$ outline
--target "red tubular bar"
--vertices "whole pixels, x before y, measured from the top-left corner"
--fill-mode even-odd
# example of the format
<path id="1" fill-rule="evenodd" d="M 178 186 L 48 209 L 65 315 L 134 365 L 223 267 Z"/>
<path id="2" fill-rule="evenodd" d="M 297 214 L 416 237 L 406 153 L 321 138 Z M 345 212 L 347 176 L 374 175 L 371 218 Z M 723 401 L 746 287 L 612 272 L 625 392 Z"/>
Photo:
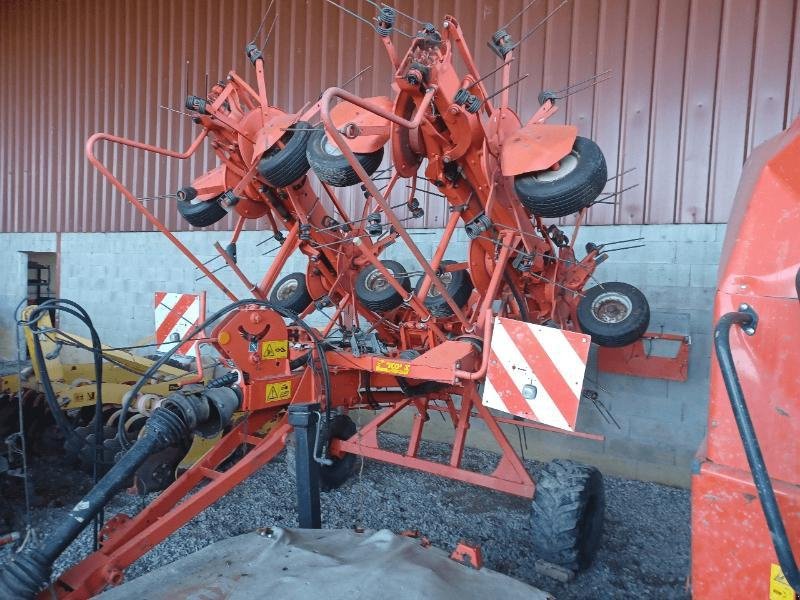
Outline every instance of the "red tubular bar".
<path id="1" fill-rule="evenodd" d="M 81 599 L 89 597 L 109 584 L 118 585 L 122 580 L 122 571 L 136 560 L 269 461 L 284 448 L 284 437 L 291 429 L 284 419 L 266 437 L 258 439 L 253 448 L 234 466 L 222 473 L 215 470 L 241 443 L 254 443 L 247 431 L 257 430 L 274 415 L 274 411 L 261 411 L 242 421 L 207 454 L 188 470 L 133 519 L 126 520 L 111 531 L 100 549 L 61 575 L 51 587 L 59 598 Z M 205 479 L 209 482 L 201 489 L 187 497 L 189 493 Z M 41 598 L 51 598 L 48 590 L 42 593 Z"/>
<path id="2" fill-rule="evenodd" d="M 96 133 L 87 140 L 85 151 L 89 161 L 132 205 L 157 229 L 163 234 L 212 282 L 232 301 L 238 301 L 237 297 L 171 232 L 131 193 L 94 154 L 94 145 L 100 141 L 106 141 L 177 159 L 185 160 L 194 154 L 208 134 L 208 129 L 203 129 L 186 151 L 182 153 L 104 133 Z"/>
<path id="3" fill-rule="evenodd" d="M 329 88 L 323 95 L 320 106 L 321 119 L 328 133 L 336 142 L 342 152 L 369 192 L 381 206 L 389 220 L 403 239 L 413 255 L 452 310 L 454 314 L 465 327 L 466 332 L 474 330 L 459 306 L 455 302 L 430 265 L 392 210 L 390 205 L 358 161 L 342 135 L 333 124 L 330 116 L 331 102 L 335 96 L 409 129 L 418 128 L 425 116 L 425 112 L 432 101 L 437 87 L 433 86 L 427 89 L 413 119 L 409 121 L 370 103 L 340 88 Z"/>

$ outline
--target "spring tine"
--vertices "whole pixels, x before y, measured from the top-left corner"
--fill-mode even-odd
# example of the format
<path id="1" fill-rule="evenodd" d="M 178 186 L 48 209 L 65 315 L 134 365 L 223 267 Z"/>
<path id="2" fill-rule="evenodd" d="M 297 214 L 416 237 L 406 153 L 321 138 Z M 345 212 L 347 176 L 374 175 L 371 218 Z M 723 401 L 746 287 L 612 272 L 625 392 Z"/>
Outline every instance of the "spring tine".
<path id="1" fill-rule="evenodd" d="M 279 244 L 278 246 L 274 248 L 263 253 L 262 252 L 262 256 L 265 256 L 270 254 L 278 250 L 281 246 Z"/>
<path id="2" fill-rule="evenodd" d="M 276 9 L 276 13 L 271 24 L 266 36 L 264 43 L 260 49 L 261 52 L 263 52 L 270 39 L 273 30 L 279 15 L 279 13 Z"/>
<path id="3" fill-rule="evenodd" d="M 159 105 L 160 108 L 176 113 L 193 118 L 194 116 L 189 113 L 179 110 L 167 106 L 161 105 Z"/>
<path id="4" fill-rule="evenodd" d="M 607 182 L 609 182 L 623 176 L 636 170 L 636 167 L 634 166 L 607 179 Z"/>
<path id="5" fill-rule="evenodd" d="M 444 198 L 446 198 L 446 196 L 442 194 L 437 192 L 433 192 L 428 190 L 424 190 L 420 188 L 416 188 L 416 190 L 413 186 L 409 185 L 405 185 L 409 189 L 415 189 L 415 191 L 422 193 L 428 194 L 439 197 Z"/>
<path id="6" fill-rule="evenodd" d="M 510 48 L 513 50 L 517 48 L 517 47 L 525 41 L 531 36 L 540 28 L 559 10 L 569 2 L 569 0 L 563 0 L 559 5 L 548 14 L 535 26 L 527 33 L 521 37 L 519 41 Z"/>
<path id="7" fill-rule="evenodd" d="M 228 263 L 226 263 L 211 272 L 211 274 L 217 273 L 219 271 L 223 269 L 228 267 Z M 207 276 L 205 273 L 198 278 L 195 279 L 195 281 L 199 281 Z"/>
<path id="8" fill-rule="evenodd" d="M 556 96 L 556 99 L 564 99 L 570 96 L 578 93 L 592 88 L 602 83 L 611 79 L 611 77 L 605 77 L 607 78 L 600 79 L 593 82 L 585 85 L 580 88 L 573 89 L 568 92 L 558 96 Z"/>
<path id="9" fill-rule="evenodd" d="M 629 239 L 610 242 L 606 242 L 601 245 L 604 247 L 610 245 L 614 245 L 633 242 L 642 241 L 646 239 L 643 237 L 636 237 L 638 238 L 633 238 Z"/>
<path id="10" fill-rule="evenodd" d="M 606 250 L 604 249 L 603 253 L 606 253 L 614 251 L 619 251 L 632 249 L 644 247 L 647 246 L 644 244 L 640 244 L 638 245 L 628 246 L 620 248 L 614 248 Z"/>
<path id="11" fill-rule="evenodd" d="M 605 201 L 613 197 L 619 196 L 625 192 L 638 186 L 638 183 L 627 187 L 615 192 L 611 192 L 607 194 L 592 202 L 592 205 L 597 204 L 614 204 L 617 202 L 610 203 Z"/>
<path id="12" fill-rule="evenodd" d="M 575 88 L 604 77 L 611 74 L 611 69 L 607 69 L 601 73 L 597 73 L 581 81 L 569 85 L 562 90 L 558 90 L 555 94 L 564 94 Z"/>
<path id="13" fill-rule="evenodd" d="M 372 66 L 371 64 L 360 71 L 345 82 L 338 87 L 344 88 L 373 67 Z"/>
<path id="14" fill-rule="evenodd" d="M 374 29 L 374 26 L 372 22 L 358 14 L 338 4 L 332 0 L 324 0 L 327 2 L 360 21 L 365 23 Z"/>
<path id="15" fill-rule="evenodd" d="M 260 24 L 253 37 L 252 42 L 255 43 L 262 30 L 265 23 L 268 15 L 274 3 L 274 0 L 271 0 L 267 8 L 262 17 Z"/>
<path id="16" fill-rule="evenodd" d="M 136 198 L 141 201 L 158 200 L 166 199 L 171 198 L 175 198 L 178 196 L 173 193 L 170 193 L 157 196 L 144 196 Z"/>
<path id="17" fill-rule="evenodd" d="M 483 100 L 484 103 L 498 95 L 504 91 L 518 84 L 530 75 L 526 73 L 526 74 L 522 76 L 513 82 L 512 82 L 489 95 Z"/>
<path id="18" fill-rule="evenodd" d="M 510 64 L 516 60 L 516 57 L 512 57 L 507 63 L 503 63 L 499 65 L 499 66 L 477 80 L 466 89 L 469 90 L 503 68 L 506 64 Z"/>
<path id="19" fill-rule="evenodd" d="M 535 4 L 539 0 L 532 0 L 526 5 L 505 24 L 498 29 L 506 29 L 525 12 Z"/>

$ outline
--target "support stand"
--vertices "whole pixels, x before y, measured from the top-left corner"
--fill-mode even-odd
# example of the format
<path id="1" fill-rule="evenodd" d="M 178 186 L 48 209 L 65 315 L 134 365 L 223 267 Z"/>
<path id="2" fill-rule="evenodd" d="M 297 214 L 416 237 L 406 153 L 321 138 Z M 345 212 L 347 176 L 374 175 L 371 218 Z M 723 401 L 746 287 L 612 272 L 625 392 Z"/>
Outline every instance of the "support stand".
<path id="1" fill-rule="evenodd" d="M 290 405 L 288 412 L 288 423 L 294 427 L 296 454 L 295 466 L 296 472 L 297 500 L 298 521 L 300 528 L 310 528 L 317 529 L 321 528 L 321 516 L 319 488 L 319 465 L 314 458 L 314 448 L 318 422 L 319 404 Z"/>

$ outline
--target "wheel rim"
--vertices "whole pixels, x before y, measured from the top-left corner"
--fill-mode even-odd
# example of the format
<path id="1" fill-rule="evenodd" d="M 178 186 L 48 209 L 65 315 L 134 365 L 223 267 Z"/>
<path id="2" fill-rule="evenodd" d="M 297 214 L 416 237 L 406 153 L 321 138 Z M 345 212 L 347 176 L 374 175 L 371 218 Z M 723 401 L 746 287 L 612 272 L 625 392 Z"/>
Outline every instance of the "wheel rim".
<path id="1" fill-rule="evenodd" d="M 604 292 L 597 297 L 592 303 L 591 308 L 592 315 L 600 322 L 613 324 L 622 322 L 632 313 L 632 301 L 626 296 L 622 294 L 614 292 Z"/>
<path id="2" fill-rule="evenodd" d="M 276 291 L 276 297 L 278 300 L 285 301 L 289 299 L 294 293 L 297 289 L 299 285 L 298 280 L 292 279 L 281 284 Z"/>
<path id="3" fill-rule="evenodd" d="M 442 283 L 446 289 L 451 285 L 453 280 L 453 276 L 452 272 L 443 272 L 438 278 Z M 436 298 L 441 296 L 439 290 L 432 284 L 428 292 L 428 297 Z"/>
<path id="4" fill-rule="evenodd" d="M 538 181 L 545 182 L 550 182 L 562 179 L 570 174 L 577 168 L 579 161 L 579 157 L 575 151 L 573 151 L 559 162 L 559 170 L 554 170 L 550 169 L 548 170 L 536 172 L 534 176 Z"/>
<path id="5" fill-rule="evenodd" d="M 375 292 L 382 291 L 389 287 L 389 283 L 385 276 L 379 271 L 376 269 L 367 276 L 364 286 L 368 291 Z M 394 273 L 389 269 L 390 272 Z"/>
<path id="6" fill-rule="evenodd" d="M 338 145 L 331 143 L 327 135 L 323 134 L 323 148 L 326 153 L 332 156 L 342 156 L 342 152 Z"/>

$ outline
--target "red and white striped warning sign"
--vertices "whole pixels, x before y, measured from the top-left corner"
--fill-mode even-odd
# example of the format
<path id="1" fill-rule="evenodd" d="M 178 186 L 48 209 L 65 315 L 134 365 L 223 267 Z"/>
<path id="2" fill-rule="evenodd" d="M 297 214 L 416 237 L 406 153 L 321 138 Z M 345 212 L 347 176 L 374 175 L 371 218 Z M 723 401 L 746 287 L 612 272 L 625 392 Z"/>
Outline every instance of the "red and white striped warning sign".
<path id="1" fill-rule="evenodd" d="M 205 319 L 205 294 L 186 294 L 162 292 L 156 292 L 154 305 L 155 319 L 155 337 L 159 352 L 165 352 L 172 349 L 175 342 L 180 341 L 187 332 Z M 178 349 L 177 354 L 197 357 L 195 341 L 188 341 Z"/>
<path id="2" fill-rule="evenodd" d="M 591 339 L 588 335 L 523 322 L 512 319 L 496 317 L 493 328 L 490 359 L 482 399 L 485 406 L 558 428 L 574 431 Z"/>

